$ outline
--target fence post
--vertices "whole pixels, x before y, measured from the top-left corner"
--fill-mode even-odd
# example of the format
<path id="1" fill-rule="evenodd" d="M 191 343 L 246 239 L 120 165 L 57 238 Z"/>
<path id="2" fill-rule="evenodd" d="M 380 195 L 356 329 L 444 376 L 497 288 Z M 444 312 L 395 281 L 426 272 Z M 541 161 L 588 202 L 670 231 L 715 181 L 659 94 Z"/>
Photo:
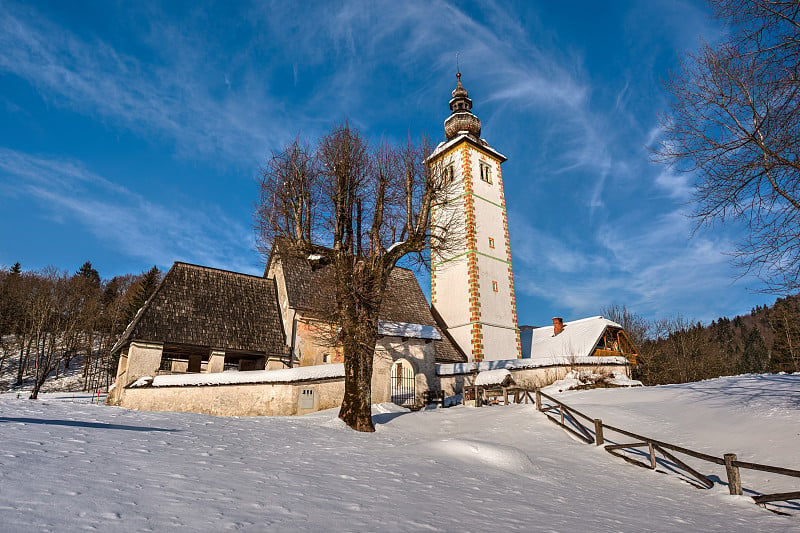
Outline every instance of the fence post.
<path id="1" fill-rule="evenodd" d="M 733 465 L 733 462 L 737 461 L 737 455 L 732 453 L 724 454 L 725 465 L 729 487 L 729 491 L 731 495 L 743 495 L 739 468 Z"/>
<path id="2" fill-rule="evenodd" d="M 600 446 L 600 445 L 604 444 L 603 425 L 601 419 L 594 419 L 595 431 L 595 440 L 596 446 Z"/>
<path id="3" fill-rule="evenodd" d="M 657 465 L 657 464 L 654 446 L 652 442 L 648 440 L 648 444 L 650 457 L 651 468 L 656 471 Z"/>
<path id="4" fill-rule="evenodd" d="M 543 410 L 542 409 L 542 405 L 541 394 L 538 388 L 535 391 L 535 397 L 536 409 L 539 411 Z"/>

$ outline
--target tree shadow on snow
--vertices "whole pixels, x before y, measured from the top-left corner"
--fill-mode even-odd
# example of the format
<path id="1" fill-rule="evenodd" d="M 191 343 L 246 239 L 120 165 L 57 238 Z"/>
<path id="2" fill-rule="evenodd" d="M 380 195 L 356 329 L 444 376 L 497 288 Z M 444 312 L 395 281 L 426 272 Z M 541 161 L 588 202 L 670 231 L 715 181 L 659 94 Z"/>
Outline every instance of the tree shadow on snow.
<path id="1" fill-rule="evenodd" d="M 800 376 L 788 374 L 752 374 L 743 376 L 736 381 L 736 385 L 725 387 L 724 394 L 720 395 L 719 382 L 712 380 L 680 384 L 675 386 L 687 389 L 694 393 L 704 394 L 713 399 L 718 398 L 724 402 L 726 397 L 736 397 L 739 402 L 746 405 L 756 401 L 763 403 L 766 399 L 774 402 L 775 406 L 786 408 L 800 408 Z M 723 377 L 719 379 L 727 379 Z"/>
<path id="2" fill-rule="evenodd" d="M 174 432 L 179 430 L 173 429 L 155 428 L 151 427 L 126 425 L 94 422 L 69 420 L 47 419 L 16 417 L 0 417 L 0 423 L 8 422 L 13 423 L 39 424 L 46 425 L 55 425 L 101 429 L 112 429 L 149 432 L 149 431 L 164 432 Z"/>
<path id="3" fill-rule="evenodd" d="M 385 424 L 398 417 L 404 415 L 409 414 L 410 411 L 401 411 L 397 412 L 393 412 L 383 413 L 372 415 L 372 420 L 374 425 L 380 425 Z"/>

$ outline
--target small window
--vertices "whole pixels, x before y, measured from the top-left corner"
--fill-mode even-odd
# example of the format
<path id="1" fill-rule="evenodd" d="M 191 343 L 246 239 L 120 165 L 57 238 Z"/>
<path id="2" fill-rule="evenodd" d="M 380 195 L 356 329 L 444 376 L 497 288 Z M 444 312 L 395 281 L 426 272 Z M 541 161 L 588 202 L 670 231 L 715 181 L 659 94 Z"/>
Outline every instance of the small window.
<path id="1" fill-rule="evenodd" d="M 498 283 L 497 281 L 492 281 L 492 287 L 494 292 L 499 292 L 499 288 Z"/>
<path id="2" fill-rule="evenodd" d="M 448 164 L 443 171 L 443 185 L 448 186 L 453 183 L 454 177 L 454 164 Z"/>
<path id="3" fill-rule="evenodd" d="M 481 180 L 487 183 L 491 184 L 492 182 L 491 169 L 490 165 L 482 161 L 480 163 L 480 176 Z"/>
<path id="4" fill-rule="evenodd" d="M 488 240 L 489 244 L 489 248 L 494 249 L 495 247 L 495 242 L 493 238 L 491 237 L 489 237 Z"/>

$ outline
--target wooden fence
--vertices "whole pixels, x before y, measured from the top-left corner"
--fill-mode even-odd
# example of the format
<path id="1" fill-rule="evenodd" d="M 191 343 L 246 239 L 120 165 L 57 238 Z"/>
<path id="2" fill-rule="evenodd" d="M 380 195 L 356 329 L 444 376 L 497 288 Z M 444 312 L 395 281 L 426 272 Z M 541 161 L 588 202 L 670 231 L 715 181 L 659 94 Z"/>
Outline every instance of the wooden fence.
<path id="1" fill-rule="evenodd" d="M 727 453 L 721 458 L 647 437 L 603 423 L 601 419 L 594 419 L 537 389 L 535 393 L 535 404 L 537 409 L 545 414 L 547 418 L 586 443 L 600 446 L 605 444 L 605 431 L 612 431 L 635 440 L 635 442 L 605 445 L 604 449 L 613 455 L 635 465 L 654 470 L 657 468 L 657 452 L 692 477 L 694 487 L 708 489 L 715 485 L 712 480 L 676 457 L 671 451 L 725 467 L 730 495 L 743 495 L 740 468 L 767 472 L 791 477 L 800 478 L 800 471 L 738 460 L 737 455 L 733 453 Z M 756 504 L 763 505 L 769 502 L 800 500 L 800 491 L 784 493 L 763 494 L 752 497 Z M 623 454 L 622 449 L 647 448 L 646 456 L 650 460 L 646 463 Z M 582 423 L 581 419 L 590 422 L 589 426 Z M 547 406 L 543 404 L 543 398 L 549 401 Z"/>

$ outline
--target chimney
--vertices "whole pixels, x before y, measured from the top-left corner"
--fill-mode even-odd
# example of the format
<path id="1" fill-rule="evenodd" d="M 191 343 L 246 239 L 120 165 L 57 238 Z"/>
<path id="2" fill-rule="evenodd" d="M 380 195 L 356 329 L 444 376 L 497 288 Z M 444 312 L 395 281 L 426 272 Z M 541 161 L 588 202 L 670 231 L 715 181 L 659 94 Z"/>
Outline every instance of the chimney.
<path id="1" fill-rule="evenodd" d="M 558 317 L 553 317 L 553 322 L 554 336 L 557 335 L 562 332 L 564 328 L 563 319 L 564 318 Z"/>

